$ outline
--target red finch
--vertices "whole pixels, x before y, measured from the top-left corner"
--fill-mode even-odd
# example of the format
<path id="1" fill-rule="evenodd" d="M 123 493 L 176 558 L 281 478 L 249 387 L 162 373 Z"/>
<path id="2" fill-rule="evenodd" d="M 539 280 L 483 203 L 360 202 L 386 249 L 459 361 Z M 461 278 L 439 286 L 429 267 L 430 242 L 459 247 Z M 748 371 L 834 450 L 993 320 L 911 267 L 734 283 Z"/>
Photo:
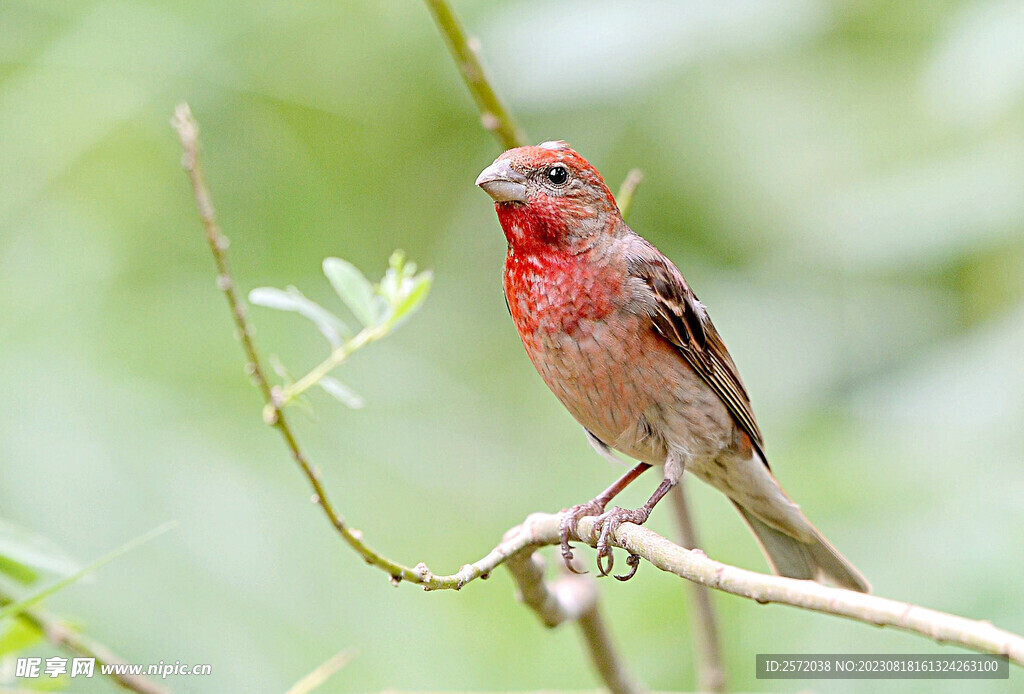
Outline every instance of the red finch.
<path id="1" fill-rule="evenodd" d="M 571 569 L 570 539 L 581 517 L 597 514 L 597 562 L 602 576 L 611 571 L 612 555 L 609 539 L 622 522 L 642 523 L 687 469 L 728 496 L 758 540 L 774 572 L 787 577 L 823 581 L 866 593 L 871 589 L 861 574 L 822 536 L 780 486 L 767 465 L 762 437 L 736 366 L 700 301 L 672 262 L 625 224 L 613 197 L 598 171 L 563 141 L 507 150 L 478 176 L 476 184 L 491 196 L 508 244 L 504 276 L 504 290 L 509 310 L 530 359 L 553 393 L 584 428 L 591 445 L 610 458 L 612 448 L 641 462 L 591 502 L 573 507 L 563 516 L 561 551 Z M 647 503 L 638 509 L 606 508 L 611 499 L 645 470 L 655 465 L 663 466 L 665 477 Z M 630 557 L 634 573 L 638 558 Z"/>

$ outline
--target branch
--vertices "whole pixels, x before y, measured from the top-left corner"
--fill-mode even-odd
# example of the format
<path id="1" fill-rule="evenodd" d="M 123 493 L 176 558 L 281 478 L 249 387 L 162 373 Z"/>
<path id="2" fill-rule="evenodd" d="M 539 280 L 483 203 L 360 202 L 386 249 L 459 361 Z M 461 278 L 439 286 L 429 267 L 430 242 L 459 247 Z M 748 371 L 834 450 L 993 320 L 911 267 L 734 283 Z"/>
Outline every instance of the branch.
<path id="1" fill-rule="evenodd" d="M 639 555 L 658 568 L 688 580 L 761 603 L 779 603 L 879 626 L 887 626 L 926 637 L 939 643 L 953 644 L 977 652 L 1007 656 L 1011 662 L 1024 667 L 1024 637 L 995 627 L 988 621 L 973 620 L 908 603 L 823 585 L 813 582 L 759 573 L 714 561 L 698 549 L 687 550 L 644 527 L 626 523 L 614 533 L 614 546 Z M 534 514 L 521 526 L 519 541 L 525 545 L 558 544 L 560 515 Z M 581 519 L 578 530 L 579 540 L 594 546 L 593 530 L 594 518 Z M 511 544 L 505 544 L 504 552 L 511 549 Z"/>
<path id="2" fill-rule="evenodd" d="M 691 588 L 696 619 L 693 623 L 695 637 L 701 657 L 697 659 L 697 681 L 699 690 L 711 692 L 727 692 L 727 681 L 718 622 L 710 593 L 706 585 L 692 581 Z M 687 501 L 682 480 L 670 492 L 670 498 L 675 515 L 682 547 L 692 549 L 700 546 Z"/>
<path id="3" fill-rule="evenodd" d="M 104 645 L 75 630 L 57 618 L 40 609 L 29 608 L 21 610 L 17 616 L 42 633 L 51 644 L 69 651 L 81 657 L 96 659 L 97 672 L 103 665 L 115 665 L 126 664 L 126 661 Z M 113 678 L 122 688 L 142 694 L 168 694 L 168 690 L 144 677 L 137 675 L 111 673 L 108 677 Z M 0 605 L 12 604 L 15 600 L 13 596 L 0 591 Z"/>
<path id="4" fill-rule="evenodd" d="M 425 0 L 434 20 L 442 34 L 454 61 L 480 112 L 482 126 L 496 137 L 504 149 L 509 149 L 527 144 L 525 134 L 514 121 L 510 113 L 501 102 L 487 77 L 478 57 L 479 43 L 475 38 L 468 37 L 461 23 L 446 0 Z"/>
<path id="5" fill-rule="evenodd" d="M 708 587 L 691 581 L 691 594 L 696 619 L 692 622 L 694 637 L 699 653 L 696 662 L 698 688 L 702 691 L 721 693 L 727 691 L 727 679 L 717 617 Z M 696 548 L 700 546 L 681 480 L 671 491 L 670 495 L 682 546 L 686 548 Z M 641 169 L 630 169 L 620 187 L 616 199 L 623 220 L 627 220 L 632 207 L 634 195 L 643 178 Z"/>
<path id="6" fill-rule="evenodd" d="M 1007 656 L 1011 662 L 1024 667 L 1024 637 L 995 627 L 988 621 L 972 620 L 909 603 L 827 586 L 812 582 L 759 573 L 714 561 L 698 549 L 690 550 L 675 544 L 645 527 L 627 523 L 619 527 L 612 538 L 614 546 L 638 555 L 659 569 L 700 584 L 763 604 L 772 603 L 784 604 L 879 626 L 888 626 L 925 637 L 940 643 L 954 644 L 976 652 Z M 448 576 L 435 576 L 423 564 L 419 565 L 424 590 L 459 589 L 474 579 L 488 576 L 494 569 L 521 552 L 531 552 L 541 546 L 558 545 L 561 514 L 538 514 L 528 516 L 524 523 L 509 531 L 498 546 L 477 562 L 465 565 L 458 573 Z M 576 540 L 595 546 L 593 516 L 580 520 Z"/>
<path id="7" fill-rule="evenodd" d="M 969 619 L 908 603 L 823 585 L 813 582 L 759 573 L 714 561 L 698 549 L 690 550 L 675 544 L 645 527 L 627 523 L 619 527 L 613 537 L 613 545 L 643 558 L 659 569 L 700 584 L 763 604 L 779 603 L 879 626 L 888 626 L 925 637 L 940 643 L 954 644 L 978 652 L 1007 656 L 1011 662 L 1024 667 L 1024 637 L 995 627 L 990 622 Z M 435 576 L 421 563 L 424 590 L 460 588 L 472 580 L 489 575 L 491 571 L 519 553 L 533 551 L 540 546 L 558 545 L 561 514 L 538 514 L 528 516 L 524 523 L 509 531 L 498 546 L 477 562 L 466 565 L 457 573 L 450 576 Z M 594 517 L 580 520 L 576 540 L 595 546 Z"/>
<path id="8" fill-rule="evenodd" d="M 599 676 L 613 694 L 640 694 L 645 690 L 633 680 L 620 658 L 601 617 L 599 606 L 599 594 L 594 579 L 583 575 L 567 574 L 550 583 L 544 581 L 544 559 L 530 549 L 510 556 L 506 564 L 517 586 L 518 598 L 539 616 L 544 625 L 552 628 L 566 621 L 574 621 L 580 626 L 582 639 Z M 513 528 L 507 536 L 516 534 L 520 528 Z"/>

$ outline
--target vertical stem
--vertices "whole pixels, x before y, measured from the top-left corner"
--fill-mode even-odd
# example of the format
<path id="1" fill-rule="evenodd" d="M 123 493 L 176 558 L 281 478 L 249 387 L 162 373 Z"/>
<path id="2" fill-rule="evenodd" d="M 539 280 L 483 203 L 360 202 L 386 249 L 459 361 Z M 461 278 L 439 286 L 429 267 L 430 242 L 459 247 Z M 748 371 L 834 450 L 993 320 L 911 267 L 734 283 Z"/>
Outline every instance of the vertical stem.
<path id="1" fill-rule="evenodd" d="M 644 694 L 645 690 L 634 680 L 616 648 L 613 640 L 601 617 L 598 586 L 591 576 L 568 574 L 550 582 L 545 580 L 544 561 L 539 554 L 532 552 L 521 552 L 508 557 L 505 565 L 515 581 L 520 601 L 536 613 L 539 619 L 548 627 L 555 627 L 566 622 L 574 622 L 579 628 L 584 645 L 596 672 L 605 686 L 614 694 Z"/>
<path id="2" fill-rule="evenodd" d="M 591 609 L 583 613 L 576 620 L 581 632 L 584 644 L 599 675 L 612 694 L 638 694 L 646 691 L 634 681 L 620 658 L 617 650 L 606 628 L 596 603 Z"/>
<path id="3" fill-rule="evenodd" d="M 698 690 L 718 693 L 728 691 L 717 618 L 708 587 L 692 581 L 691 586 L 695 617 L 693 624 L 694 638 L 698 648 L 697 669 Z M 671 490 L 671 498 L 682 546 L 692 549 L 700 547 L 688 505 L 683 487 L 683 479 Z"/>
<path id="4" fill-rule="evenodd" d="M 446 0 L 425 0 L 427 5 L 472 96 L 479 110 L 483 127 L 494 135 L 506 150 L 526 144 L 526 137 L 498 97 L 485 73 L 478 56 L 479 44 L 476 39 L 468 37 L 460 21 Z"/>

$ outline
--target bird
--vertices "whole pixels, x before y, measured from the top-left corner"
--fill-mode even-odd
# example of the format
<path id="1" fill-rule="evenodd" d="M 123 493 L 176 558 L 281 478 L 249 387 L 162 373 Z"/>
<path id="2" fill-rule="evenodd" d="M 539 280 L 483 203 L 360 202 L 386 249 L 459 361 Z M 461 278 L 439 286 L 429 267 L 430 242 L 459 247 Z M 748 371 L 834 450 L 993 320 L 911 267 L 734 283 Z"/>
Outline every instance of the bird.
<path id="1" fill-rule="evenodd" d="M 601 174 L 565 141 L 557 140 L 507 150 L 480 173 L 475 183 L 491 197 L 507 243 L 503 282 L 506 305 L 530 360 L 555 397 L 583 427 L 588 440 L 601 456 L 615 458 L 613 450 L 639 462 L 593 500 L 572 507 L 562 514 L 560 529 L 561 556 L 574 572 L 571 541 L 582 518 L 595 515 L 597 569 L 602 576 L 610 574 L 614 560 L 610 541 L 621 523 L 644 524 L 657 504 L 688 471 L 726 495 L 752 531 L 774 573 L 868 593 L 871 589 L 866 579 L 812 524 L 771 473 L 748 393 L 734 362 L 706 310 L 677 267 L 651 243 L 629 228 Z M 647 502 L 637 509 L 606 508 L 618 493 L 653 466 L 662 468 L 662 480 Z M 631 573 L 615 577 L 626 581 L 635 573 L 640 558 L 630 555 Z"/>

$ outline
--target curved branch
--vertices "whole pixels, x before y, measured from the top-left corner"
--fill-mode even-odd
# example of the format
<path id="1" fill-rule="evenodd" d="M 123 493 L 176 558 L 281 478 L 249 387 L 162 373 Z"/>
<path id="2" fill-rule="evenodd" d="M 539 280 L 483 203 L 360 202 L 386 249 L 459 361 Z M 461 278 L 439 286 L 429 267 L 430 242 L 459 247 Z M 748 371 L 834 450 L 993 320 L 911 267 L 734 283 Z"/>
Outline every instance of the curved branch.
<path id="1" fill-rule="evenodd" d="M 264 420 L 279 431 L 294 460 L 312 487 L 314 503 L 319 505 L 328 519 L 348 545 L 363 557 L 366 562 L 387 571 L 394 581 L 407 580 L 418 582 L 419 571 L 392 561 L 376 552 L 363 542 L 360 531 L 350 528 L 336 511 L 321 483 L 318 470 L 311 465 L 299 446 L 284 414 L 281 393 L 271 386 L 255 346 L 244 303 L 238 295 L 227 258 L 229 240 L 220 229 L 212 199 L 199 159 L 199 126 L 186 102 L 177 106 L 171 123 L 178 134 L 183 148 L 182 163 L 192 186 L 196 204 L 217 269 L 217 285 L 226 297 L 235 326 L 236 336 L 241 344 L 247 359 L 246 369 L 261 392 L 265 403 Z"/>

